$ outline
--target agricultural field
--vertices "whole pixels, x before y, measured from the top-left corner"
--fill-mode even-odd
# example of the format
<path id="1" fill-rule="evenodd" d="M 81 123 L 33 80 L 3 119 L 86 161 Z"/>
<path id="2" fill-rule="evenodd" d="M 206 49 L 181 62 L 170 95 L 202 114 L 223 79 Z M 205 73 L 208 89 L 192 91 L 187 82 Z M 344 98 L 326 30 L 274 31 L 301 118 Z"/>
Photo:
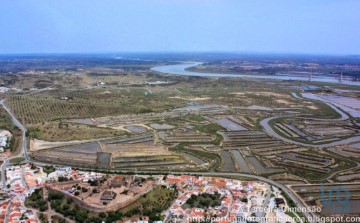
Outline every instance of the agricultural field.
<path id="1" fill-rule="evenodd" d="M 344 171 L 354 167 L 355 163 L 347 162 L 346 156 L 353 159 L 359 155 L 357 149 L 352 145 L 343 145 L 329 149 L 330 153 L 313 150 L 307 147 L 284 141 L 273 137 L 264 130 L 261 121 L 269 117 L 280 117 L 270 124 L 277 133 L 289 139 L 315 145 L 339 140 L 360 134 L 355 119 L 341 120 L 337 112 L 329 106 L 319 101 L 305 99 L 301 95 L 307 88 L 307 83 L 297 81 L 261 80 L 254 79 L 212 78 L 166 76 L 147 70 L 154 64 L 145 62 L 140 66 L 127 65 L 123 60 L 121 65 L 112 64 L 107 67 L 88 67 L 82 70 L 69 70 L 50 78 L 46 75 L 41 83 L 50 87 L 42 91 L 24 91 L 6 94 L 6 103 L 27 127 L 32 157 L 52 163 L 104 169 L 159 170 L 205 170 L 245 173 L 267 176 L 274 176 L 286 172 L 300 179 L 288 179 L 288 182 L 321 181 L 336 180 L 335 176 L 327 179 L 333 171 Z M 330 87 L 316 83 L 312 83 L 321 92 L 328 92 Z M 63 78 L 72 74 L 77 74 L 77 80 L 70 78 L 66 84 Z M 347 101 L 345 105 L 354 107 L 353 101 Z M 148 84 L 164 81 L 164 85 Z M 341 102 L 340 98 L 328 98 L 337 102 Z M 57 86 L 51 85 L 56 81 L 60 84 Z M 345 180 L 339 175 L 339 180 Z"/>
<path id="2" fill-rule="evenodd" d="M 298 176 L 287 173 L 282 173 L 284 174 L 278 174 L 270 176 L 269 178 L 278 182 L 285 185 L 289 185 L 306 184 L 307 182 L 307 181 L 303 179 Z"/>
<path id="3" fill-rule="evenodd" d="M 329 180 L 332 173 L 337 172 L 341 172 L 356 167 L 357 163 L 352 160 L 348 159 L 326 152 L 319 152 L 315 150 L 309 150 L 298 152 L 289 155 L 287 154 L 281 156 L 288 156 L 284 159 L 283 157 L 281 158 L 278 157 L 274 158 L 274 163 L 278 163 L 278 165 L 282 165 L 287 168 L 289 172 L 295 175 L 302 177 L 310 182 L 320 182 Z"/>
<path id="4" fill-rule="evenodd" d="M 164 138 L 165 143 L 173 143 L 190 142 L 188 143 L 195 142 L 202 142 L 200 143 L 210 142 L 214 139 L 212 137 L 210 134 L 195 132 L 197 131 L 178 131 L 180 132 L 175 132 L 167 133 Z"/>
<path id="5" fill-rule="evenodd" d="M 52 121 L 62 119 L 71 119 L 90 118 L 115 115 L 157 112 L 165 111 L 171 109 L 184 106 L 186 102 L 176 98 L 172 98 L 168 95 L 160 94 L 162 95 L 146 94 L 145 89 L 119 90 L 95 89 L 89 90 L 81 90 L 69 91 L 55 90 L 43 92 L 33 95 L 14 95 L 9 97 L 6 103 L 23 123 L 30 124 L 35 124 L 47 121 Z"/>
<path id="6" fill-rule="evenodd" d="M 289 187 L 302 198 L 308 205 L 321 207 L 320 215 L 325 216 L 334 216 L 338 214 L 341 214 L 353 216 L 359 216 L 359 211 L 358 213 L 360 202 L 360 188 L 358 183 L 338 184 L 340 183 L 333 183 L 329 184 L 301 184 L 295 185 Z M 336 203 L 336 207 L 335 209 L 332 203 L 328 204 L 324 203 L 324 200 L 321 199 L 322 194 L 325 194 L 326 199 L 331 199 L 335 200 L 338 194 L 334 192 L 329 194 L 330 188 L 342 190 L 341 191 L 340 199 L 347 199 L 343 196 L 346 196 L 345 190 L 349 191 L 351 195 L 351 199 L 345 204 Z"/>
<path id="7" fill-rule="evenodd" d="M 34 152 L 29 155 L 36 160 L 41 160 L 44 162 L 60 164 L 68 165 L 71 164 L 75 166 L 95 168 L 99 166 L 105 166 L 109 167 L 109 165 L 105 165 L 110 163 L 110 157 L 106 160 L 103 159 L 98 161 L 98 155 L 101 154 L 100 146 L 96 143 L 86 143 L 78 145 L 71 146 L 67 146 L 58 148 L 50 149 L 46 149 Z"/>
<path id="8" fill-rule="evenodd" d="M 329 142 L 341 139 L 342 138 L 346 138 L 352 135 L 356 135 L 360 133 L 359 127 L 353 123 L 349 121 L 318 120 L 308 119 L 286 119 L 281 122 L 275 122 L 273 126 L 275 130 L 284 136 L 288 138 L 292 138 L 298 141 L 310 142 L 316 144 Z"/>
<path id="9" fill-rule="evenodd" d="M 360 142 L 353 142 L 355 143 L 350 143 L 346 145 L 341 145 L 330 148 L 328 150 L 339 155 L 351 158 L 360 159 Z"/>
<path id="10" fill-rule="evenodd" d="M 184 84 L 180 81 L 173 85 L 178 91 L 165 91 L 167 87 L 119 89 L 111 88 L 99 88 L 83 90 L 65 91 L 55 90 L 40 92 L 31 96 L 32 100 L 50 100 L 38 108 L 44 117 L 38 120 L 25 121 L 28 112 L 25 112 L 24 104 L 16 102 L 27 95 L 15 95 L 7 102 L 17 114 L 22 108 L 24 120 L 30 130 L 28 136 L 32 139 L 32 156 L 36 159 L 42 159 L 60 164 L 71 164 L 84 167 L 99 168 L 147 170 L 214 170 L 218 171 L 247 173 L 267 176 L 287 172 L 299 176 L 305 180 L 312 180 L 320 176 L 323 181 L 331 172 L 352 167 L 352 163 L 348 164 L 343 160 L 333 156 L 325 156 L 320 160 L 321 155 L 317 155 L 308 148 L 281 141 L 268 135 L 259 123 L 263 119 L 270 116 L 290 116 L 290 118 L 280 119 L 273 123 L 274 129 L 289 138 L 316 144 L 340 139 L 349 135 L 357 134 L 357 129 L 350 121 L 305 119 L 301 116 L 316 116 L 322 105 L 315 102 L 303 102 L 287 92 L 292 86 L 275 87 L 271 92 L 266 92 L 266 88 L 274 87 L 277 82 L 256 86 L 251 84 L 244 86 L 239 82 L 230 82 L 225 78 L 214 81 L 203 79 Z M 53 112 L 62 111 L 68 113 L 59 118 L 50 118 L 51 112 L 46 112 L 51 103 L 67 106 L 95 106 L 92 110 L 52 108 Z M 213 91 L 209 91 L 213 86 L 229 86 Z M 322 132 L 330 123 L 333 129 L 322 134 Z M 147 110 L 137 110 L 139 105 L 144 106 Z M 183 88 L 185 85 L 198 87 Z M 27 106 L 25 111 L 32 111 Z M 244 89 L 236 89 L 241 85 Z"/>
<path id="11" fill-rule="evenodd" d="M 94 126 L 82 124 L 63 122 L 59 122 L 53 121 L 55 122 L 45 122 L 38 124 L 33 124 L 28 126 L 27 136 L 29 137 L 52 142 L 80 140 L 84 140 L 101 138 L 121 136 L 126 134 L 126 132 L 121 130 L 116 130 L 108 128 L 102 128 Z"/>
<path id="12" fill-rule="evenodd" d="M 340 182 L 346 183 L 349 182 L 359 182 L 360 180 L 360 168 L 358 167 L 355 168 L 348 171 L 343 172 L 339 174 L 335 177 L 335 181 Z"/>
<path id="13" fill-rule="evenodd" d="M 50 163 L 65 164 L 70 164 L 81 167 L 108 169 L 150 169 L 187 168 L 191 168 L 205 164 L 206 162 L 193 161 L 195 157 L 185 157 L 170 151 L 164 146 L 154 144 L 154 139 L 152 134 L 145 133 L 138 135 L 117 137 L 89 142 L 86 142 L 61 146 L 58 144 L 54 144 L 50 147 L 32 152 L 31 155 L 35 160 L 42 160 Z"/>

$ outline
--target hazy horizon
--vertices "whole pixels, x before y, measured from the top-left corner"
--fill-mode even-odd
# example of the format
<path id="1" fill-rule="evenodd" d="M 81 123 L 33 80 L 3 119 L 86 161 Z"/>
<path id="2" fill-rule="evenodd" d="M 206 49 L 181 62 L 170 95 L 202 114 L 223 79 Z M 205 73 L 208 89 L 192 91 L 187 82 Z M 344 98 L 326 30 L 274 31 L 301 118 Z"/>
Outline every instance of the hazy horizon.
<path id="1" fill-rule="evenodd" d="M 307 0 L 298 1 L 278 0 L 271 1 L 263 0 L 240 1 L 236 0 L 194 0 L 190 1 L 180 0 L 127 0 L 121 1 L 111 0 L 95 2 L 82 0 L 74 1 L 66 0 L 59 2 L 35 0 L 21 0 L 17 1 L 3 0 L 0 13 L 0 54 L 94 54 L 139 53 L 205 53 L 209 52 L 220 53 L 261 54 L 356 55 L 360 55 L 360 29 L 358 29 L 360 2 L 355 0 L 338 1 L 328 0 L 311 1 Z"/>
<path id="2" fill-rule="evenodd" d="M 136 51 L 130 52 L 132 51 L 124 52 L 117 51 L 111 52 L 102 52 L 44 52 L 37 53 L 39 52 L 25 53 L 20 52 L 18 53 L 0 53 L 0 56 L 58 56 L 62 55 L 66 56 L 77 55 L 94 55 L 99 56 L 103 55 L 112 56 L 120 56 L 128 54 L 129 55 L 133 54 L 134 55 L 142 55 L 149 54 L 149 55 L 153 54 L 154 55 L 159 54 L 159 55 L 192 54 L 196 55 L 207 54 L 221 55 L 222 54 L 226 55 L 253 56 L 303 56 L 336 57 L 360 57 L 360 53 L 358 54 L 322 53 L 317 53 L 295 52 L 270 52 L 246 51 L 242 52 L 238 51 Z"/>

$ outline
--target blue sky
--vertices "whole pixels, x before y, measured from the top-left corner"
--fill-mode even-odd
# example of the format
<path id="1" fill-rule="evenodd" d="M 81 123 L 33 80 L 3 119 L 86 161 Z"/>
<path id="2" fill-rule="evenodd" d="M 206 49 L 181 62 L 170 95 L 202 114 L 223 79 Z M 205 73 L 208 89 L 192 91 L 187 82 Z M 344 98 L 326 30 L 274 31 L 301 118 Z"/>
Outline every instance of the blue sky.
<path id="1" fill-rule="evenodd" d="M 58 0 L 0 0 L 0 54 L 15 53 L 63 53 L 76 52 L 80 53 L 95 52 L 130 52 L 153 51 L 226 51 L 259 52 L 303 53 L 326 54 L 360 54 L 360 0 L 354 0 Z"/>

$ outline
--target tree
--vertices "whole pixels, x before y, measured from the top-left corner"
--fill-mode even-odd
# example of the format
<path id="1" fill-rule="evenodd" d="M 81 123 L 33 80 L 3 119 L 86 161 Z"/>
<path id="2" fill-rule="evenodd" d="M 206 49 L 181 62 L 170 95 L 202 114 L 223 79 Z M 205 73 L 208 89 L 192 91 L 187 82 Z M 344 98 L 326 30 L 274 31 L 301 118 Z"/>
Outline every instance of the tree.
<path id="1" fill-rule="evenodd" d="M 210 201 L 208 200 L 201 200 L 200 203 L 202 206 L 209 207 L 210 203 Z"/>
<path id="2" fill-rule="evenodd" d="M 75 219 L 79 222 L 84 222 L 86 220 L 88 213 L 87 215 L 87 211 L 83 210 L 80 209 L 80 210 L 76 212 L 75 217 Z"/>
<path id="3" fill-rule="evenodd" d="M 106 213 L 102 212 L 100 214 L 99 212 L 99 217 L 102 218 L 106 218 L 107 217 Z"/>
<path id="4" fill-rule="evenodd" d="M 190 198 L 186 201 L 186 204 L 193 205 L 194 203 L 194 199 Z"/>
<path id="5" fill-rule="evenodd" d="M 66 210 L 70 208 L 70 205 L 67 203 L 63 205 L 63 209 Z"/>
<path id="6" fill-rule="evenodd" d="M 42 212 L 47 210 L 47 206 L 45 205 L 41 205 L 39 208 L 40 211 Z"/>

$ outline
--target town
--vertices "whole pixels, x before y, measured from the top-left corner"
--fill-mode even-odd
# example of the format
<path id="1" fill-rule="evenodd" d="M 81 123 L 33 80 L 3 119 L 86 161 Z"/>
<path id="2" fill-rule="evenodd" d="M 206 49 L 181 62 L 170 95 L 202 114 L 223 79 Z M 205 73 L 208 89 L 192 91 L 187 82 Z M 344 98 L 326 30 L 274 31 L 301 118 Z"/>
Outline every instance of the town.
<path id="1" fill-rule="evenodd" d="M 272 218 L 283 219 L 283 222 L 293 222 L 292 217 L 288 216 L 285 210 L 288 205 L 286 199 L 278 188 L 262 182 L 254 181 L 247 181 L 217 177 L 194 176 L 188 175 L 122 175 L 99 173 L 76 170 L 69 167 L 37 166 L 33 164 L 28 163 L 6 167 L 6 187 L 1 190 L 1 217 L 0 222 L 23 222 L 27 223 L 44 222 L 40 219 L 63 219 L 64 222 L 81 221 L 78 216 L 65 215 L 55 207 L 54 207 L 50 197 L 60 194 L 93 215 L 98 215 L 100 219 L 105 220 L 106 212 L 113 211 L 123 211 L 159 186 L 165 190 L 176 191 L 176 196 L 168 203 L 168 207 L 158 213 L 162 220 L 156 221 L 175 222 L 192 222 L 203 219 L 215 217 L 224 220 L 220 222 L 234 222 L 230 219 L 242 219 L 242 223 L 249 219 L 261 219 Z M 135 222 L 142 223 L 155 220 L 150 216 L 136 215 L 129 217 L 122 216 L 122 221 L 127 222 Z"/>

